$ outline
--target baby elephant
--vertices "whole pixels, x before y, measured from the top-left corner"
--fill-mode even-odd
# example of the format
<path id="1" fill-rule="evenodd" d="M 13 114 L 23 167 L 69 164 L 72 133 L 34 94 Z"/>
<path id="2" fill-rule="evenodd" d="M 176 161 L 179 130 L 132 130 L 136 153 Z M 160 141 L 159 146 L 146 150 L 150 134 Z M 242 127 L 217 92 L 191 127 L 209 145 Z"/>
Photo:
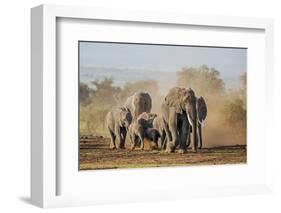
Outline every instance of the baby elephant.
<path id="1" fill-rule="evenodd" d="M 131 113 L 129 109 L 124 107 L 119 107 L 107 113 L 105 121 L 106 121 L 106 127 L 108 128 L 111 138 L 110 148 L 114 149 L 115 148 L 119 148 L 124 149 L 125 147 L 125 141 L 128 127 L 129 127 L 132 121 L 132 117 Z M 115 141 L 117 137 L 117 145 Z"/>
<path id="2" fill-rule="evenodd" d="M 134 149 L 139 143 L 140 141 L 140 148 L 143 149 L 144 149 L 144 142 L 145 132 L 148 128 L 152 128 L 152 124 L 154 119 L 157 115 L 153 113 L 149 113 L 143 112 L 143 113 L 139 115 L 135 121 L 133 121 L 129 128 L 129 134 L 132 145 L 132 149 Z"/>
<path id="3" fill-rule="evenodd" d="M 149 141 L 153 143 L 152 146 L 154 147 L 158 147 L 158 138 L 161 136 L 158 130 L 154 128 L 147 128 L 145 131 L 144 138 L 148 139 Z"/>
<path id="4" fill-rule="evenodd" d="M 159 131 L 158 132 L 160 135 L 160 142 L 158 146 L 161 149 L 165 149 L 166 147 L 167 139 L 166 134 L 164 121 L 162 116 L 160 116 L 156 117 L 153 121 L 153 128 L 154 128 Z"/>

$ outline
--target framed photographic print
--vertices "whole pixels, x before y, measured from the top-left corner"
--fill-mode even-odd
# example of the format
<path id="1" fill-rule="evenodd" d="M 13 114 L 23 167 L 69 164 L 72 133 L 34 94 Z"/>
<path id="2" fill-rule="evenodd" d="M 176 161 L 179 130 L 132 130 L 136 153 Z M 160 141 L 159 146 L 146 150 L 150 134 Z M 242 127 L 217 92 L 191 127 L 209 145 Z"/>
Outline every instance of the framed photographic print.
<path id="1" fill-rule="evenodd" d="M 31 196 L 33 204 L 43 207 L 86 205 L 103 203 L 134 202 L 149 200 L 162 200 L 217 195 L 248 194 L 270 192 L 270 135 L 272 130 L 269 125 L 271 116 L 260 118 L 264 111 L 272 108 L 272 99 L 269 92 L 272 85 L 273 72 L 272 57 L 272 20 L 264 19 L 152 13 L 139 11 L 104 10 L 93 8 L 89 8 L 43 5 L 31 10 L 32 72 L 32 129 Z"/>

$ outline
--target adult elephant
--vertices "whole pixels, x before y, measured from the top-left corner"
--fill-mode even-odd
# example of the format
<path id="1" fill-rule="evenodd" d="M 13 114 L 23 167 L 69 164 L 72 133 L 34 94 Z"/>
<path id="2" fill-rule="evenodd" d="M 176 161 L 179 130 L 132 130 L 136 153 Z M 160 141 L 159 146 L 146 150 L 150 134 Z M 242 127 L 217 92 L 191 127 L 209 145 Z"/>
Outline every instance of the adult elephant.
<path id="1" fill-rule="evenodd" d="M 146 92 L 138 92 L 133 95 L 127 98 L 127 99 L 124 106 L 131 110 L 133 120 L 137 119 L 137 118 L 141 113 L 145 112 L 150 113 L 152 108 L 152 100 L 150 95 Z"/>
<path id="2" fill-rule="evenodd" d="M 186 152 L 186 143 L 187 139 L 191 133 L 190 128 L 192 126 L 194 130 L 191 138 L 193 151 L 197 152 L 197 118 L 196 97 L 194 91 L 190 88 L 188 89 L 179 87 L 175 87 L 170 89 L 163 102 L 161 106 L 162 115 L 163 117 L 165 130 L 168 141 L 166 148 L 166 152 L 173 152 L 177 146 L 179 148 L 179 152 L 182 153 Z"/>

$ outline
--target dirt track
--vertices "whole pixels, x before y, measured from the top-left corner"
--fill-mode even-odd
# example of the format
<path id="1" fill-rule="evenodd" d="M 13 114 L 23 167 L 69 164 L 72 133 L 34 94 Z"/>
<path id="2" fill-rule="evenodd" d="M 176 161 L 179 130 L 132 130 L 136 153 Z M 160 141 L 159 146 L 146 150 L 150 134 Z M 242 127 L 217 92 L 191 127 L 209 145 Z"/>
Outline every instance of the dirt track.
<path id="1" fill-rule="evenodd" d="M 156 150 L 150 150 L 149 144 L 145 142 L 145 150 L 136 150 L 132 151 L 128 148 L 124 150 L 110 150 L 109 145 L 110 139 L 96 136 L 89 136 L 80 138 L 80 170 L 99 169 L 130 168 L 156 167 L 171 166 L 196 165 L 205 165 L 228 164 L 246 163 L 246 146 L 240 145 L 209 148 L 198 150 L 198 153 L 193 153 L 189 149 L 186 154 L 172 153 L 168 154 L 162 151 Z"/>

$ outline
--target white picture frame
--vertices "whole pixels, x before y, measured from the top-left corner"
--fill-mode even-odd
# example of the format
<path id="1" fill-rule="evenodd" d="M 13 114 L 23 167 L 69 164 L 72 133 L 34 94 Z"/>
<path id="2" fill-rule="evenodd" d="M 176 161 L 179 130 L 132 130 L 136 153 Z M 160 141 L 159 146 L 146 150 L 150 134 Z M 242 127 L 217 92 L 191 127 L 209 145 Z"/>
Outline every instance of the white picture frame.
<path id="1" fill-rule="evenodd" d="M 31 199 L 32 203 L 43 208 L 52 207 L 87 205 L 103 203 L 130 202 L 137 202 L 145 200 L 158 200 L 173 199 L 203 196 L 262 193 L 271 191 L 270 141 L 263 142 L 266 152 L 260 152 L 262 160 L 266 160 L 260 168 L 255 168 L 258 174 L 262 174 L 262 178 L 257 178 L 251 185 L 247 179 L 240 181 L 233 180 L 233 185 L 227 182 L 215 185 L 206 185 L 182 188 L 171 188 L 171 184 L 164 189 L 155 187 L 147 194 L 136 188 L 135 192 L 131 189 L 120 191 L 102 192 L 98 190 L 99 196 L 95 195 L 83 194 L 86 189 L 77 194 L 58 194 L 58 186 L 64 180 L 59 177 L 62 167 L 58 165 L 59 154 L 57 143 L 57 108 L 58 100 L 57 89 L 61 83 L 57 78 L 57 28 L 57 22 L 60 18 L 67 19 L 113 21 L 136 23 L 150 23 L 167 27 L 180 26 L 197 26 L 211 28 L 227 29 L 229 31 L 236 29 L 241 30 L 255 30 L 263 32 L 264 50 L 262 58 L 264 66 L 261 71 L 258 81 L 263 82 L 265 87 L 261 88 L 265 102 L 261 107 L 272 107 L 273 100 L 269 92 L 273 86 L 273 21 L 269 19 L 206 16 L 200 15 L 155 13 L 142 11 L 127 11 L 107 9 L 66 6 L 42 5 L 31 9 L 31 74 L 32 88 L 31 95 L 32 99 L 31 108 L 32 115 L 31 120 Z M 182 168 L 171 168 L 167 170 L 151 169 L 134 170 L 133 172 L 119 171 L 113 173 L 120 178 L 127 176 L 141 179 L 151 173 L 155 174 L 176 176 L 185 175 L 186 170 Z M 247 175 L 247 167 L 233 167 L 218 167 L 219 172 L 237 173 L 236 178 L 239 178 L 240 170 L 244 170 Z M 89 181 L 89 177 L 105 178 L 110 175 L 107 171 L 100 173 L 83 173 L 83 180 Z M 193 176 L 204 174 L 203 170 L 211 172 L 210 168 L 202 167 L 196 171 L 192 170 Z M 70 178 L 70 183 L 65 187 L 73 187 L 73 191 L 79 190 L 75 185 L 75 178 Z M 264 128 L 264 133 L 270 137 L 272 131 L 267 124 Z M 253 103 L 248 104 L 254 106 L 255 98 L 248 100 Z M 255 113 L 249 115 L 248 119 L 254 119 Z M 248 95 L 250 98 L 254 91 L 250 89 Z M 168 196 L 169 191 L 177 196 Z M 256 149 L 254 145 L 248 149 Z M 210 180 L 216 176 L 210 175 Z M 249 81 L 253 80 L 250 75 Z"/>

